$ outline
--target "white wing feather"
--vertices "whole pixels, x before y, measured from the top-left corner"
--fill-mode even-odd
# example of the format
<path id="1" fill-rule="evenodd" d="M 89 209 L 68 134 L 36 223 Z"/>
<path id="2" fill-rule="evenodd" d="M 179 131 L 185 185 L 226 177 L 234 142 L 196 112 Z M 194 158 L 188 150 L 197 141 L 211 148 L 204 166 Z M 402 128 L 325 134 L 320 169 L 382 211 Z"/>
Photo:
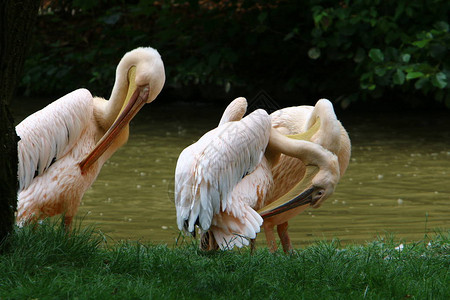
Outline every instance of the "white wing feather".
<path id="1" fill-rule="evenodd" d="M 31 115 L 16 126 L 16 132 L 20 139 L 18 145 L 19 167 L 18 165 L 19 192 L 27 188 L 35 177 L 45 172 L 53 162 L 64 156 L 73 146 L 88 123 L 93 113 L 93 109 L 92 96 L 88 90 L 84 89 L 78 89 L 66 95 L 45 107 L 41 110 Z"/>
<path id="2" fill-rule="evenodd" d="M 177 212 L 177 223 L 180 230 L 184 228 L 192 233 L 197 222 L 203 230 L 208 230 L 214 215 L 226 210 L 233 202 L 232 191 L 245 175 L 252 172 L 260 163 L 269 139 L 271 123 L 268 114 L 262 110 L 258 110 L 239 121 L 226 123 L 210 131 L 200 138 L 199 141 L 183 150 L 178 160 L 175 175 L 175 201 Z"/>

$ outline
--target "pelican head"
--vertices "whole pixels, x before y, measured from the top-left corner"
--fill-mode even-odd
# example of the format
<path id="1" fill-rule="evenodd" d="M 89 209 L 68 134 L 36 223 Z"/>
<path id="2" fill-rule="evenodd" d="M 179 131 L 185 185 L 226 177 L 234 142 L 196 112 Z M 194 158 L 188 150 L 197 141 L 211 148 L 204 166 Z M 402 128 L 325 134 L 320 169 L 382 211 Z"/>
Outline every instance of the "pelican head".
<path id="1" fill-rule="evenodd" d="M 154 101 L 157 96 L 161 91 L 165 81 L 165 75 L 164 66 L 160 55 L 156 49 L 140 47 L 125 54 L 117 66 L 115 82 L 109 101 L 102 101 L 95 108 L 97 111 L 96 115 L 99 126 L 106 132 L 97 143 L 95 147 L 80 163 L 80 168 L 83 173 L 105 152 L 124 127 L 128 125 L 131 120 L 145 104 Z"/>
<path id="2" fill-rule="evenodd" d="M 266 150 L 266 157 L 272 160 L 276 161 L 280 153 L 302 160 L 306 167 L 306 172 L 304 178 L 292 189 L 284 196 L 259 210 L 260 215 L 265 219 L 302 205 L 309 205 L 314 208 L 319 208 L 322 204 L 333 192 L 340 178 L 340 174 L 338 158 L 335 154 L 318 144 L 309 142 L 310 140 L 322 138 L 323 133 L 323 128 L 328 125 L 322 121 L 326 118 L 314 115 L 313 119 L 306 132 L 294 135 L 284 136 L 276 130 L 272 129 L 268 146 Z M 329 106 L 326 99 L 320 103 L 326 110 Z M 333 133 L 330 129 L 329 132 L 340 135 L 340 131 Z"/>
<path id="3" fill-rule="evenodd" d="M 147 104 L 153 101 L 161 91 L 165 81 L 165 75 L 164 66 L 160 55 L 157 50 L 149 47 L 140 47 L 125 54 L 119 63 L 116 70 L 116 84 L 113 89 L 110 99 L 113 99 L 115 93 L 120 93 L 120 90 L 125 90 L 121 84 L 123 81 L 123 76 L 127 75 L 128 87 L 128 94 L 135 91 L 134 89 L 144 90 L 149 89 L 148 96 L 143 99 Z"/>
<path id="4" fill-rule="evenodd" d="M 323 203 L 334 191 L 340 178 L 340 174 L 339 167 L 338 157 L 334 154 L 328 151 L 327 150 L 325 155 L 328 165 L 320 169 L 316 176 L 312 180 L 312 185 L 314 190 L 311 196 L 311 207 L 315 208 L 319 208 Z"/>
<path id="5" fill-rule="evenodd" d="M 325 155 L 330 166 L 319 168 L 318 166 L 308 165 L 306 167 L 304 178 L 289 192 L 280 198 L 259 210 L 258 213 L 265 219 L 272 217 L 300 206 L 307 205 L 311 206 L 313 208 L 319 208 L 328 197 L 333 193 L 339 179 L 339 167 L 337 157 L 328 150 Z"/>

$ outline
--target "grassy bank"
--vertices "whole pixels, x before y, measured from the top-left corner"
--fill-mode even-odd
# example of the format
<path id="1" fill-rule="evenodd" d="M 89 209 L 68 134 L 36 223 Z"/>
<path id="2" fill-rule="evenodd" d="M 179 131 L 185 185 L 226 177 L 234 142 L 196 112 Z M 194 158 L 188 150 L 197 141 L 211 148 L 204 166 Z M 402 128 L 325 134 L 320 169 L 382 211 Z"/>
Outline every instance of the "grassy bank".
<path id="1" fill-rule="evenodd" d="M 340 247 L 338 242 L 320 242 L 287 256 L 281 253 L 271 254 L 263 247 L 253 255 L 247 250 L 208 253 L 200 252 L 195 245 L 170 246 L 160 245 L 144 245 L 134 242 L 110 245 L 92 228 L 76 229 L 73 234 L 67 235 L 56 226 L 44 224 L 35 230 L 28 228 L 16 231 L 9 241 L 9 247 L 0 256 L 0 299 L 173 299 L 178 298 L 201 299 L 294 299 L 360 298 L 377 299 L 450 299 L 450 231 L 438 233 L 417 243 L 405 244 L 402 250 L 396 248 L 400 243 L 391 238 L 382 238 L 364 245 Z"/>

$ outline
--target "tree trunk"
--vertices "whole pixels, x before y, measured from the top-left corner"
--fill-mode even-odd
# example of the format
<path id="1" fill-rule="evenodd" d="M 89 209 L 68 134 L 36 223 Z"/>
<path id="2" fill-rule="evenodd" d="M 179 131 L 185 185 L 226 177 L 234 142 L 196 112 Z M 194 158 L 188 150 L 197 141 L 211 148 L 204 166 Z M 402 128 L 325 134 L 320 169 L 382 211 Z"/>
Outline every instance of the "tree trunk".
<path id="1" fill-rule="evenodd" d="M 0 162 L 0 233 L 0 242 L 6 237 L 13 228 L 14 220 L 14 213 L 17 205 L 17 166 L 18 162 L 17 151 L 17 136 L 15 132 L 13 119 L 6 104 L 2 103 L 0 105 L 0 143 L 1 147 Z"/>
<path id="2" fill-rule="evenodd" d="M 0 243 L 5 239 L 12 230 L 14 222 L 14 215 L 17 205 L 17 169 L 18 163 L 17 146 L 18 138 L 15 132 L 14 122 L 8 107 L 14 94 L 15 88 L 22 70 L 31 35 L 32 28 L 36 19 L 40 1 L 36 0 L 2 0 L 0 4 L 0 117 Z"/>

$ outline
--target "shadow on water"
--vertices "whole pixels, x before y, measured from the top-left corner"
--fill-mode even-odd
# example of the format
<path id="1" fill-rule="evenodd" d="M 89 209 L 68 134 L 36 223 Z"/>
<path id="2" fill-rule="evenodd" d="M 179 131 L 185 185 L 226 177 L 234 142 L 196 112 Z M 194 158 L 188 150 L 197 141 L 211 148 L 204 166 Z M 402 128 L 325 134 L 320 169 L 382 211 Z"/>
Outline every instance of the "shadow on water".
<path id="1" fill-rule="evenodd" d="M 348 131 L 352 141 L 352 155 L 349 167 L 332 197 L 318 210 L 309 209 L 291 221 L 289 230 L 294 247 L 304 246 L 318 239 L 338 237 L 344 244 L 351 242 L 361 243 L 387 231 L 405 240 L 418 240 L 436 228 L 450 228 L 450 113 L 359 113 L 346 112 L 338 116 Z M 210 106 L 197 104 L 191 105 L 172 102 L 168 106 L 162 103 L 147 105 L 131 123 L 129 143 L 120 149 L 104 166 L 97 180 L 84 196 L 78 214 L 85 224 L 95 223 L 106 234 L 115 240 L 126 239 L 167 243 L 173 245 L 178 234 L 173 197 L 173 179 L 176 162 L 180 152 L 203 134 L 217 125 L 225 105 Z M 13 108 L 17 122 L 40 107 L 36 104 L 31 109 L 14 103 Z M 264 235 L 260 234 L 259 243 L 264 243 Z"/>

